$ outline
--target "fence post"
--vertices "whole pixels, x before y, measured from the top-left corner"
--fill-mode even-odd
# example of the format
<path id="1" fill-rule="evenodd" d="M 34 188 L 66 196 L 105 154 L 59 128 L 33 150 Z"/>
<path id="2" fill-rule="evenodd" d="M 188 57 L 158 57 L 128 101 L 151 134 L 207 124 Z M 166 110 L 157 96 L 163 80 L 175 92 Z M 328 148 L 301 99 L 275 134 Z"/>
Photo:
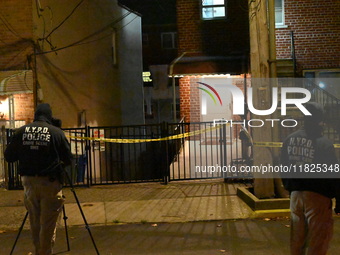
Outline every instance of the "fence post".
<path id="1" fill-rule="evenodd" d="M 169 178 L 169 166 L 170 168 L 169 159 L 169 141 L 167 140 L 161 142 L 161 148 L 162 158 L 161 169 L 163 174 L 163 178 L 164 184 L 168 184 Z M 167 122 L 162 122 L 161 125 L 161 137 L 163 138 L 168 136 L 169 135 L 168 124 Z"/>
<path id="2" fill-rule="evenodd" d="M 8 189 L 9 185 L 8 180 L 8 163 L 6 161 L 4 157 L 3 158 L 3 163 L 2 161 L 3 166 L 4 176 L 4 180 L 6 189 Z M 1 130 L 2 150 L 3 148 L 2 152 L 3 154 L 7 146 L 7 143 L 6 130 L 5 126 L 3 126 L 2 125 Z"/>
<path id="3" fill-rule="evenodd" d="M 87 160 L 87 185 L 89 188 L 92 184 L 92 167 L 91 150 L 91 141 L 86 139 L 85 140 L 85 149 Z M 85 125 L 85 137 L 90 137 L 90 126 Z"/>

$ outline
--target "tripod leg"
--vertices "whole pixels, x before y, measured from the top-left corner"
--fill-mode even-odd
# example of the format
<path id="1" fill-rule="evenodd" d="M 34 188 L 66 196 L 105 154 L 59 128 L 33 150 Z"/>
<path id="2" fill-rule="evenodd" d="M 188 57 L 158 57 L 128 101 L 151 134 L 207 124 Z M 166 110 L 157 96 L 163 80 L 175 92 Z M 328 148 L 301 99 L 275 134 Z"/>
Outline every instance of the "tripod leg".
<path id="1" fill-rule="evenodd" d="M 93 237 L 89 226 L 85 217 L 84 213 L 82 209 L 78 198 L 74 189 L 74 187 L 72 183 L 71 179 L 67 171 L 64 170 L 65 173 L 71 187 L 71 190 L 73 194 L 79 209 L 85 225 L 86 230 L 87 229 L 94 247 L 96 251 L 97 255 L 100 255 L 99 251 L 97 247 Z"/>
<path id="2" fill-rule="evenodd" d="M 11 255 L 12 255 L 15 248 L 17 242 L 19 238 L 23 228 L 25 224 L 26 220 L 28 216 L 28 211 L 27 211 L 24 218 L 22 223 L 19 229 L 19 231 L 16 238 L 11 251 L 10 254 Z"/>
<path id="3" fill-rule="evenodd" d="M 67 246 L 67 251 L 70 251 L 70 246 L 68 232 L 67 221 L 68 217 L 66 216 L 65 205 L 63 205 L 63 218 L 65 227 L 65 231 Z"/>

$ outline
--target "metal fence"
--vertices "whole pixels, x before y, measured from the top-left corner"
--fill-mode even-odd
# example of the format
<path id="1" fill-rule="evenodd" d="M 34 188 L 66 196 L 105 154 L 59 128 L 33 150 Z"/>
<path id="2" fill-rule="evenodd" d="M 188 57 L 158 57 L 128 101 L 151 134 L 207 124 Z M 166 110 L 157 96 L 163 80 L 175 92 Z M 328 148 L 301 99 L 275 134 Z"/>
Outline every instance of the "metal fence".
<path id="1" fill-rule="evenodd" d="M 311 94 L 311 99 L 310 101 L 319 103 L 324 109 L 324 119 L 323 134 L 335 144 L 339 144 L 340 142 L 340 104 L 340 100 L 332 94 L 318 86 L 315 79 L 310 79 L 304 78 L 296 79 L 288 78 L 286 79 L 282 78 L 278 80 L 285 86 L 289 86 L 300 87 L 305 88 L 309 90 Z M 299 125 L 294 128 L 281 128 L 279 134 L 279 140 L 283 141 L 289 134 L 298 129 L 301 128 L 303 121 L 303 115 L 293 115 L 289 117 L 291 117 L 298 121 Z M 340 159 L 340 150 L 336 150 L 337 155 Z"/>
<path id="2" fill-rule="evenodd" d="M 240 176 L 225 173 L 225 166 L 250 163 L 250 145 L 245 143 L 239 136 L 241 125 L 236 124 L 232 126 L 224 125 L 214 126 L 213 122 L 197 123 L 182 123 L 164 123 L 152 125 L 119 126 L 113 127 L 93 127 L 64 129 L 65 134 L 69 140 L 73 157 L 72 165 L 66 168 L 74 185 L 81 186 L 102 185 L 120 183 L 149 182 L 162 182 L 166 183 L 170 181 L 215 178 L 239 178 Z M 17 164 L 3 162 L 8 173 L 7 184 L 8 189 L 16 189 L 21 188 L 20 176 L 17 171 Z M 3 142 L 10 141 L 13 129 L 4 130 L 6 138 Z M 108 139 L 128 139 L 129 142 L 119 143 Z"/>
<path id="3" fill-rule="evenodd" d="M 170 160 L 169 173 L 169 181 L 178 180 L 205 179 L 210 178 L 249 178 L 252 176 L 246 174 L 241 176 L 231 171 L 230 167 L 234 166 L 239 167 L 240 164 L 252 164 L 252 148 L 249 140 L 243 138 L 239 135 L 242 129 L 241 123 L 235 123 L 231 125 L 224 124 L 215 126 L 213 122 L 201 122 L 197 123 L 182 123 L 179 128 L 188 132 L 200 130 L 199 134 L 193 135 L 181 140 L 181 145 L 176 147 L 176 153 L 171 153 L 176 156 Z"/>

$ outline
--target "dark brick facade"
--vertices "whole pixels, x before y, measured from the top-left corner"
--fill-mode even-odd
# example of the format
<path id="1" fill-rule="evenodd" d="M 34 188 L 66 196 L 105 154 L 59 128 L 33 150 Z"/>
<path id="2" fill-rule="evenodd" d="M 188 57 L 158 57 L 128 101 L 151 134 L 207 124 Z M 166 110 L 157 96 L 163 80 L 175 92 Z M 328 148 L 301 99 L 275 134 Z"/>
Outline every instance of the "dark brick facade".
<path id="1" fill-rule="evenodd" d="M 24 94 L 18 94 L 14 95 L 14 106 L 15 110 L 14 115 L 15 120 L 22 120 L 26 122 L 27 123 L 29 123 L 33 121 L 34 113 L 33 93 L 28 93 Z"/>
<path id="2" fill-rule="evenodd" d="M 178 39 L 178 54 L 180 55 L 185 52 L 191 56 L 226 56 L 236 54 L 248 56 L 249 50 L 249 34 L 248 5 L 247 0 L 231 0 L 227 1 L 227 14 L 225 19 L 213 20 L 201 20 L 200 9 L 200 0 L 177 0 L 177 17 Z M 185 117 L 185 121 L 200 121 L 200 102 L 198 90 L 190 91 L 190 84 L 195 82 L 200 76 L 197 75 L 193 76 L 185 76 L 180 79 L 180 100 L 181 118 Z"/>
<path id="3" fill-rule="evenodd" d="M 295 41 L 295 48 L 298 71 L 301 75 L 301 71 L 305 69 L 321 69 L 340 68 L 340 4 L 339 0 L 314 0 L 316 1 L 304 0 L 297 1 L 289 0 L 285 0 L 285 24 L 288 28 L 278 28 L 276 33 L 277 43 L 277 59 L 287 59 L 291 58 L 291 39 L 290 34 L 293 30 Z"/>
<path id="4" fill-rule="evenodd" d="M 247 0 L 229 0 L 227 4 L 227 18 L 218 20 L 201 20 L 200 15 L 200 0 L 177 0 L 177 21 L 179 44 L 179 55 L 184 52 L 196 52 L 208 56 L 221 55 L 225 55 L 242 52 L 243 53 L 249 51 L 249 30 L 248 19 Z"/>

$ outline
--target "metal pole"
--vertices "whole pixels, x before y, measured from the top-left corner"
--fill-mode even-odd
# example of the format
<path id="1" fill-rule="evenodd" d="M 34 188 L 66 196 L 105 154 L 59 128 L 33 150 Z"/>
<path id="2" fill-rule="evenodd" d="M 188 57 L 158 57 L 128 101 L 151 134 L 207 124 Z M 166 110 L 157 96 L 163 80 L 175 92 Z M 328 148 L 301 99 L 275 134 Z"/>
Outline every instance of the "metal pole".
<path id="1" fill-rule="evenodd" d="M 172 75 L 172 80 L 173 96 L 173 119 L 176 124 L 177 120 L 177 116 L 176 111 L 177 113 L 176 98 L 176 94 L 175 79 L 174 75 Z"/>
<path id="2" fill-rule="evenodd" d="M 14 109 L 14 99 L 13 95 L 10 95 L 8 99 L 9 107 L 9 114 L 10 128 L 13 129 L 15 128 L 15 124 Z"/>
<path id="3" fill-rule="evenodd" d="M 172 62 L 169 69 L 169 76 L 173 77 L 172 78 L 173 96 L 173 117 L 175 124 L 177 120 L 176 111 L 177 111 L 176 106 L 176 93 L 175 82 L 175 78 L 173 73 L 173 69 L 175 65 L 187 52 L 184 52 Z"/>
<path id="4" fill-rule="evenodd" d="M 269 26 L 269 46 L 270 72 L 270 78 L 275 78 L 277 77 L 276 58 L 276 42 L 275 23 L 275 0 L 268 0 L 268 6 Z"/>
<path id="5" fill-rule="evenodd" d="M 81 215 L 85 225 L 85 227 L 88 231 L 90 237 L 94 247 L 96 251 L 96 254 L 98 255 L 100 254 L 93 237 L 92 233 L 90 229 L 90 227 L 87 221 L 83 211 L 76 193 L 71 179 L 67 171 L 65 170 L 64 170 L 66 177 L 70 185 L 71 189 L 71 191 L 73 194 L 79 209 Z"/>
<path id="6" fill-rule="evenodd" d="M 70 247 L 69 238 L 68 232 L 67 221 L 68 217 L 66 215 L 65 205 L 64 204 L 62 209 L 63 211 L 63 218 L 65 227 L 65 231 L 67 246 L 67 251 L 70 251 Z"/>
<path id="7" fill-rule="evenodd" d="M 27 218 L 28 216 L 28 211 L 27 211 L 24 218 L 22 223 L 19 229 L 19 231 L 15 241 L 13 245 L 12 249 L 10 253 L 10 255 L 12 255 L 16 245 L 21 233 L 24 226 Z"/>

